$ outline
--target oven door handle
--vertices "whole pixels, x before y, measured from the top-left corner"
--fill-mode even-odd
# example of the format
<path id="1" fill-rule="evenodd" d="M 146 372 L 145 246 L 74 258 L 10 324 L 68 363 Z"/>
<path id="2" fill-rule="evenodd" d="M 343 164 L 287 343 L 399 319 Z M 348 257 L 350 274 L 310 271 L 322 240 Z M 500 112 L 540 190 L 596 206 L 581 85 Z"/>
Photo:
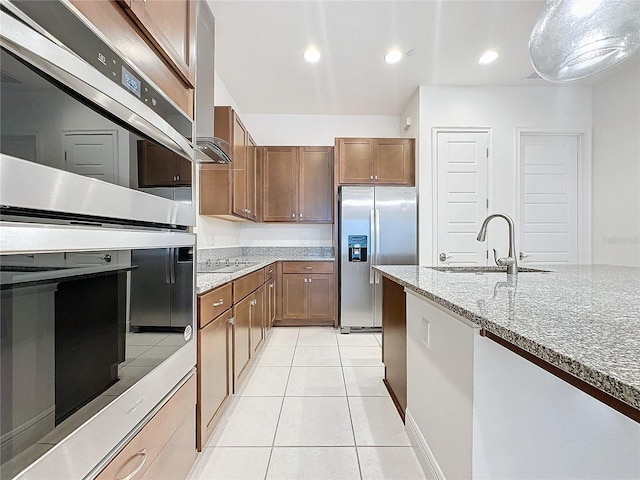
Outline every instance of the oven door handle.
<path id="1" fill-rule="evenodd" d="M 124 122 L 134 127 L 176 153 L 190 160 L 194 160 L 194 150 L 189 141 L 177 131 L 157 113 L 119 85 L 107 79 L 99 71 L 71 52 L 32 29 L 5 12 L 0 12 L 0 23 L 3 27 L 0 31 L 0 45 L 77 92 L 86 99 L 101 107 Z"/>

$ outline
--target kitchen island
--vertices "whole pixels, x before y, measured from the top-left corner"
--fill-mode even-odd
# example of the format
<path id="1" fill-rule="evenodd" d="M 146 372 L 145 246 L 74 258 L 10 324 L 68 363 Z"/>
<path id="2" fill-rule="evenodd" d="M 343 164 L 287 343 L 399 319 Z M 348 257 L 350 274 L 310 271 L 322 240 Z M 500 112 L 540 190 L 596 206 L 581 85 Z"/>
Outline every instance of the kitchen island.
<path id="1" fill-rule="evenodd" d="M 417 266 L 376 266 L 384 276 L 406 288 L 407 296 L 407 427 L 425 467 L 436 478 L 640 478 L 640 332 L 640 268 L 605 266 L 552 266 L 548 272 L 522 272 L 515 278 L 500 272 L 480 273 L 459 268 L 443 271 Z"/>

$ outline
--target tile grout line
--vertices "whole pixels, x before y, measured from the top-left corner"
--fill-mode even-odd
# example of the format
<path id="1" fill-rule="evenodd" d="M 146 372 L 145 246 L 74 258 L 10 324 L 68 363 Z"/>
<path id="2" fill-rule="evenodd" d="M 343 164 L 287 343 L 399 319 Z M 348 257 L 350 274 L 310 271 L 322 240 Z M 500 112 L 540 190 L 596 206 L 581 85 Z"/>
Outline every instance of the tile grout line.
<path id="1" fill-rule="evenodd" d="M 338 349 L 340 361 L 341 370 L 345 389 L 345 398 L 347 403 L 347 407 L 349 414 L 349 418 L 351 426 L 354 443 L 354 447 L 360 480 L 362 480 L 362 469 L 360 463 L 355 432 L 355 429 L 353 425 L 353 419 L 351 411 L 348 392 L 346 386 L 346 379 L 344 373 L 344 366 L 342 362 L 342 358 L 341 349 L 338 341 Z"/>
<path id="2" fill-rule="evenodd" d="M 293 361 L 295 357 L 300 330 L 298 328 L 298 335 L 297 335 L 293 353 L 289 367 L 289 372 L 282 397 L 282 400 L 278 417 L 272 440 L 269 457 L 265 471 L 264 480 L 268 480 L 267 479 L 275 445 L 275 440 L 276 438 L 284 404 L 284 401 L 286 397 L 286 393 L 291 374 L 291 370 L 293 367 Z M 265 343 L 264 349 L 267 345 Z"/>

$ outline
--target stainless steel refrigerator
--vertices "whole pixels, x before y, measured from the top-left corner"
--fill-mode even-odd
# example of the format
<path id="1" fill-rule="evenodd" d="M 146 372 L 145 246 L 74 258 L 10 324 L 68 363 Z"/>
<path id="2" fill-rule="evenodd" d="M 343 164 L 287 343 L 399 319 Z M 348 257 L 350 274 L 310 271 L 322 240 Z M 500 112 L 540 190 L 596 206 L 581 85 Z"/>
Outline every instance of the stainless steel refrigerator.
<path id="1" fill-rule="evenodd" d="M 372 186 L 341 186 L 339 192 L 339 236 L 340 320 L 341 331 L 345 333 L 355 329 L 378 328 L 382 327 L 382 293 L 381 276 L 372 269 L 372 265 L 400 265 L 417 263 L 417 206 L 416 189 L 412 187 Z"/>

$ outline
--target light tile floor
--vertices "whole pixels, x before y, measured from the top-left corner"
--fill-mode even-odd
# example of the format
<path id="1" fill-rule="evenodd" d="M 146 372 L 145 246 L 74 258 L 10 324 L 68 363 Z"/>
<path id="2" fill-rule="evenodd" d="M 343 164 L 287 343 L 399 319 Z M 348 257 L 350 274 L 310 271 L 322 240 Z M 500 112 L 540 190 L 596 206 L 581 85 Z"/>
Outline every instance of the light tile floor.
<path id="1" fill-rule="evenodd" d="M 372 479 L 405 480 L 425 478 L 398 414 L 382 381 L 384 369 L 381 359 L 381 334 L 359 333 L 344 335 L 331 328 L 281 328 L 273 328 L 241 390 L 233 399 L 210 440 L 199 456 L 189 476 L 189 480 L 271 480 L 342 479 L 367 480 Z"/>

